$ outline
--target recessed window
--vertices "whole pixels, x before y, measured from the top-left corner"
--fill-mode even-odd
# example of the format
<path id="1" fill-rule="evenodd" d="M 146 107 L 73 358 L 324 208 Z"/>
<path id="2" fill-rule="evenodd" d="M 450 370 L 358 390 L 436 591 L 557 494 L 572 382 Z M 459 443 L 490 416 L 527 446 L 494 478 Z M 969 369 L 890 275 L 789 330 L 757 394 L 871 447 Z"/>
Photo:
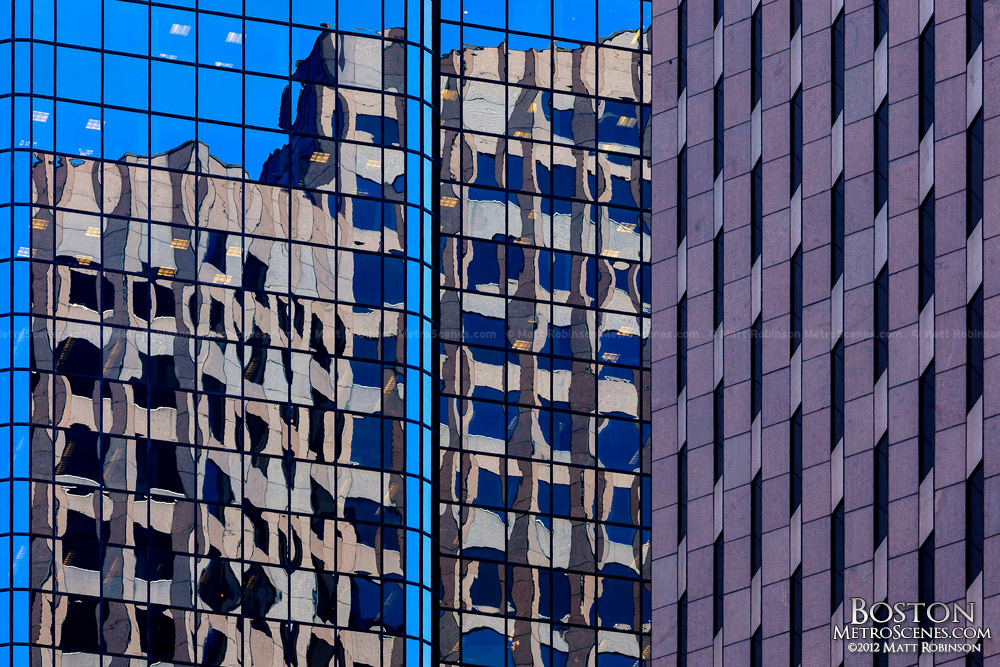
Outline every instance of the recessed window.
<path id="1" fill-rule="evenodd" d="M 971 235 L 977 225 L 983 217 L 983 197 L 984 165 L 983 140 L 983 115 L 981 110 L 967 130 L 967 185 L 966 192 L 967 214 L 967 235 Z"/>
<path id="2" fill-rule="evenodd" d="M 966 481 L 966 587 L 970 587 L 983 570 L 984 528 L 984 490 L 983 465 L 981 461 Z"/>
<path id="3" fill-rule="evenodd" d="M 751 35 L 752 43 L 752 48 L 753 68 L 751 80 L 751 110 L 754 109 L 761 100 L 762 94 L 762 10 L 759 4 L 757 10 L 753 13 L 752 20 L 752 31 Z"/>
<path id="4" fill-rule="evenodd" d="M 935 194 L 932 188 L 919 210 L 919 236 L 918 240 L 920 268 L 919 279 L 919 307 L 921 311 L 927 305 L 934 293 L 935 287 L 935 260 L 936 256 L 935 239 Z"/>
<path id="5" fill-rule="evenodd" d="M 875 134 L 876 167 L 875 174 L 876 182 L 875 193 L 874 214 L 877 215 L 886 204 L 888 200 L 889 190 L 889 143 L 888 120 L 888 101 L 884 100 L 876 113 L 874 130 Z"/>
<path id="6" fill-rule="evenodd" d="M 919 135 L 921 140 L 934 123 L 935 89 L 935 47 L 934 18 L 932 17 L 928 22 L 920 38 L 919 53 Z"/>
<path id="7" fill-rule="evenodd" d="M 762 160 L 758 160 L 751 173 L 751 212 L 752 216 L 751 239 L 751 265 L 756 262 L 762 253 L 763 217 L 763 193 L 762 170 Z"/>
<path id="8" fill-rule="evenodd" d="M 984 381 L 984 327 L 983 290 L 981 286 L 967 306 L 967 356 L 966 360 L 967 376 L 967 411 L 971 410 L 983 395 Z"/>
<path id="9" fill-rule="evenodd" d="M 919 442 L 918 458 L 919 466 L 919 481 L 923 480 L 933 467 L 935 455 L 935 399 L 936 385 L 935 366 L 933 360 L 924 372 L 920 379 L 919 388 L 919 405 L 920 409 L 918 426 Z"/>
<path id="10" fill-rule="evenodd" d="M 725 132 L 724 117 L 724 97 L 723 80 L 721 77 L 714 89 L 714 124 L 715 128 L 714 139 L 714 177 L 717 179 L 722 172 L 724 163 L 724 136 Z"/>
<path id="11" fill-rule="evenodd" d="M 724 614 L 724 537 L 721 533 L 714 543 L 713 552 L 713 635 L 717 635 L 721 630 L 723 626 Z"/>
<path id="12" fill-rule="evenodd" d="M 874 543 L 873 548 L 877 549 L 882 542 L 888 537 L 889 474 L 889 464 L 887 434 L 884 434 L 874 449 L 874 480 L 875 484 L 874 523 Z"/>
<path id="13" fill-rule="evenodd" d="M 677 393 L 680 394 L 686 386 L 687 376 L 687 341 L 686 337 L 687 327 L 687 302 L 685 296 L 680 301 L 677 307 L 677 352 L 678 356 L 677 365 Z"/>
<path id="14" fill-rule="evenodd" d="M 791 323 L 790 350 L 791 357 L 801 344 L 802 334 L 803 299 L 803 271 L 801 246 L 799 246 L 793 255 L 790 264 L 790 319 Z"/>
<path id="15" fill-rule="evenodd" d="M 678 98 L 686 88 L 687 84 L 687 9 L 688 3 L 684 2 L 678 8 L 679 15 L 678 20 L 678 88 L 677 92 Z"/>
<path id="16" fill-rule="evenodd" d="M 687 508 L 688 496 L 687 473 L 687 447 L 682 447 L 678 455 L 677 479 L 678 483 L 678 543 L 684 539 L 686 535 L 687 525 Z"/>
<path id="17" fill-rule="evenodd" d="M 713 289 L 714 303 L 713 301 L 714 321 L 714 330 L 718 330 L 723 321 L 724 315 L 724 290 L 725 278 L 724 259 L 725 255 L 724 246 L 724 232 L 720 230 L 714 240 L 714 266 Z"/>
<path id="18" fill-rule="evenodd" d="M 761 567 L 762 563 L 762 483 L 760 470 L 758 471 L 751 484 L 751 534 L 752 538 L 751 563 L 751 576 L 755 575 Z"/>
<path id="19" fill-rule="evenodd" d="M 874 296 L 875 302 L 875 334 L 876 338 L 874 352 L 874 380 L 876 383 L 888 367 L 889 351 L 889 284 L 887 267 L 883 267 L 876 279 Z"/>
<path id="20" fill-rule="evenodd" d="M 791 161 L 791 179 L 789 196 L 793 196 L 800 186 L 802 178 L 803 123 L 802 93 L 801 85 L 793 97 L 791 103 L 790 135 Z"/>
<path id="21" fill-rule="evenodd" d="M 790 602 L 789 606 L 790 616 L 790 659 L 790 667 L 798 667 L 802 661 L 802 612 L 803 608 L 802 595 L 802 575 L 800 566 L 796 568 L 791 578 Z"/>
<path id="22" fill-rule="evenodd" d="M 889 26 L 888 0 L 876 0 L 875 17 L 875 40 L 876 46 L 881 43 L 882 39 L 887 35 Z"/>
<path id="23" fill-rule="evenodd" d="M 725 434 L 724 430 L 725 426 L 724 413 L 724 388 L 722 383 L 720 382 L 713 392 L 713 423 L 714 429 L 713 456 L 714 482 L 717 483 L 721 480 L 724 472 L 724 446 Z"/>
<path id="24" fill-rule="evenodd" d="M 984 0 L 968 0 L 966 13 L 967 19 L 967 60 L 971 59 L 983 41 Z"/>
<path id="25" fill-rule="evenodd" d="M 800 406 L 793 415 L 790 421 L 790 459 L 790 504 L 789 513 L 790 517 L 802 504 L 802 478 L 803 458 L 802 415 Z"/>
<path id="26" fill-rule="evenodd" d="M 831 449 L 836 447 L 844 436 L 844 341 L 842 336 L 831 352 L 831 378 L 830 382 L 831 400 Z"/>
<path id="27" fill-rule="evenodd" d="M 831 123 L 835 122 L 842 112 L 844 107 L 844 81 L 845 53 L 844 12 L 841 10 L 833 25 L 832 44 L 832 51 L 831 55 L 833 76 L 832 85 L 832 114 Z"/>
<path id="28" fill-rule="evenodd" d="M 831 516 L 831 533 L 830 537 L 831 553 L 831 589 L 830 594 L 831 614 L 843 603 L 844 593 L 845 543 L 844 526 L 844 508 L 842 499 Z"/>
<path id="29" fill-rule="evenodd" d="M 832 228 L 831 251 L 831 287 L 835 285 L 843 274 L 844 266 L 844 244 L 845 222 L 844 183 L 843 178 L 839 177 L 833 187 L 831 193 L 832 206 L 831 215 Z"/>
<path id="30" fill-rule="evenodd" d="M 677 190 L 678 205 L 677 222 L 677 242 L 679 246 L 687 234 L 687 158 L 686 147 L 681 149 L 677 159 L 677 181 L 678 185 Z"/>
<path id="31" fill-rule="evenodd" d="M 763 341 L 762 322 L 759 314 L 751 329 L 751 350 L 752 372 L 751 394 L 752 408 L 751 419 L 755 420 L 761 412 L 762 406 L 762 385 L 763 373 L 762 369 L 763 353 Z"/>

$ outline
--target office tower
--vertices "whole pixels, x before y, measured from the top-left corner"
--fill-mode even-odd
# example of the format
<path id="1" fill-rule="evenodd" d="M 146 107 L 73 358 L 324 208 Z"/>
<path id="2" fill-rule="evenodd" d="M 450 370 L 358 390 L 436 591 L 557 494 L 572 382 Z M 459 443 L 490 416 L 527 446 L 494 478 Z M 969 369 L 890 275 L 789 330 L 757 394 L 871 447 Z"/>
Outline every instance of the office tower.
<path id="1" fill-rule="evenodd" d="M 992 538 L 990 463 L 997 455 L 989 370 L 995 362 L 989 303 L 996 280 L 995 213 L 985 204 L 997 171 L 987 161 L 994 102 L 989 72 L 997 51 L 985 27 L 1000 18 L 990 3 L 842 2 L 686 0 L 654 3 L 653 192 L 653 331 L 677 333 L 677 341 L 653 357 L 653 481 L 653 493 L 654 662 L 707 665 L 982 664 L 996 658 L 996 640 L 985 640 L 983 653 L 920 655 L 855 654 L 833 632 L 851 622 L 851 601 L 975 604 L 975 627 L 996 627 L 996 591 L 989 581 Z"/>
<path id="2" fill-rule="evenodd" d="M 12 513 L 2 548 L 13 566 L 5 597 L 7 659 L 16 664 L 124 664 L 132 660 L 200 664 L 430 664 L 434 644 L 434 429 L 432 199 L 435 190 L 433 5 L 389 3 L 383 7 L 260 2 L 136 3 L 115 0 L 53 3 L 17 2 L 4 21 L 13 38 L 13 96 L 6 97 L 12 180 L 4 184 L 7 308 L 16 350 L 5 355 L 12 454 L 4 491 Z"/>
<path id="3" fill-rule="evenodd" d="M 239 0 L 15 0 L 0 17 L 0 113 L 10 130 L 1 142 L 0 341 L 0 439 L 0 664 L 372 665 L 628 664 L 648 660 L 651 649 L 650 524 L 650 2 L 467 5 L 398 0 L 376 3 Z"/>

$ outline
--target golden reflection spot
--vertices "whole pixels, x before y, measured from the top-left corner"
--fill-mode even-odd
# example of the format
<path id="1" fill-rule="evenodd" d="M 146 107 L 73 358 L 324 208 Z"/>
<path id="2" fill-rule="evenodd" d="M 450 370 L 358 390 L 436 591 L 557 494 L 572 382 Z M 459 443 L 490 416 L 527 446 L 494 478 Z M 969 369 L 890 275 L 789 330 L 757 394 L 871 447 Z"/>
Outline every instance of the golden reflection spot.
<path id="1" fill-rule="evenodd" d="M 330 157 L 329 153 L 319 152 L 314 152 L 310 157 L 310 161 L 320 163 L 326 163 Z"/>
<path id="2" fill-rule="evenodd" d="M 241 256 L 241 251 L 240 247 L 236 246 L 230 246 L 227 250 L 227 256 L 232 257 L 237 257 Z"/>
<path id="3" fill-rule="evenodd" d="M 620 222 L 617 226 L 618 231 L 632 233 L 636 228 L 636 223 L 628 223 Z"/>
<path id="4" fill-rule="evenodd" d="M 458 198 L 450 196 L 441 196 L 441 206 L 449 208 L 454 208 L 458 203 Z"/>
<path id="5" fill-rule="evenodd" d="M 603 249 L 601 254 L 606 257 L 615 258 L 619 256 L 619 251 L 611 249 Z"/>
<path id="6" fill-rule="evenodd" d="M 176 238 L 171 241 L 171 248 L 183 250 L 187 249 L 190 245 L 190 241 L 186 239 L 178 239 Z"/>
<path id="7" fill-rule="evenodd" d="M 221 273 L 217 273 L 213 280 L 214 283 L 219 284 L 230 284 L 232 280 L 232 276 L 225 274 Z"/>
<path id="8" fill-rule="evenodd" d="M 638 121 L 633 117 L 620 116 L 617 125 L 623 127 L 631 128 L 635 126 Z"/>
<path id="9" fill-rule="evenodd" d="M 91 263 L 93 258 L 88 255 L 81 255 L 76 256 L 77 261 L 80 265 L 87 266 Z"/>
<path id="10" fill-rule="evenodd" d="M 620 355 L 618 353 L 606 352 L 602 354 L 602 360 L 606 362 L 613 363 L 618 361 Z"/>
<path id="11" fill-rule="evenodd" d="M 91 226 L 85 231 L 85 236 L 89 237 L 96 238 L 100 237 L 100 229 L 95 226 Z"/>
<path id="12" fill-rule="evenodd" d="M 514 132 L 514 136 L 518 138 L 529 138 L 531 137 L 531 133 L 526 131 L 520 130 L 518 130 Z"/>
<path id="13" fill-rule="evenodd" d="M 537 104 L 536 102 L 532 102 L 528 107 L 528 111 L 532 113 L 536 111 L 537 109 Z"/>
<path id="14" fill-rule="evenodd" d="M 527 340 L 517 340 L 513 345 L 513 349 L 520 351 L 525 351 L 529 350 L 531 346 L 531 342 Z"/>
<path id="15" fill-rule="evenodd" d="M 176 275 L 176 269 L 172 267 L 160 267 L 158 271 L 158 275 L 165 277 L 171 278 Z"/>
<path id="16" fill-rule="evenodd" d="M 381 161 L 376 159 L 369 159 L 366 164 L 367 169 L 374 169 L 376 170 L 381 168 Z"/>
<path id="17" fill-rule="evenodd" d="M 104 366 L 104 374 L 108 374 L 108 373 L 116 362 L 119 353 L 123 344 L 122 340 L 117 340 L 108 354 L 108 358 Z"/>
<path id="18" fill-rule="evenodd" d="M 452 101 L 458 99 L 458 90 L 452 90 L 444 89 L 441 93 L 442 99 Z"/>
<path id="19" fill-rule="evenodd" d="M 48 225 L 48 221 L 44 219 L 38 218 L 32 218 L 32 228 L 38 230 L 43 230 L 47 229 Z"/>
<path id="20" fill-rule="evenodd" d="M 396 377 L 392 376 L 386 384 L 384 388 L 384 393 L 387 394 L 395 388 L 396 384 Z"/>
<path id="21" fill-rule="evenodd" d="M 635 328 L 631 326 L 624 326 L 618 331 L 619 335 L 626 336 L 634 336 L 638 333 Z"/>

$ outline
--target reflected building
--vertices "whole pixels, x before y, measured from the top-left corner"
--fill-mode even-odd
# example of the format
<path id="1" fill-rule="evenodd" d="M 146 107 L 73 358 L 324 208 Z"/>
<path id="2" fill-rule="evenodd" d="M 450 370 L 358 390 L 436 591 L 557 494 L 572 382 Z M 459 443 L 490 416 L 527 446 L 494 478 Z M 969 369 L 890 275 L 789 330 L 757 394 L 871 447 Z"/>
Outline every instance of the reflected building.
<path id="1" fill-rule="evenodd" d="M 635 665 L 650 655 L 650 203 L 650 3 L 634 1 L 603 38 L 579 36 L 558 22 L 505 35 L 491 18 L 456 14 L 452 3 L 386 1 L 380 8 L 218 0 L 164 2 L 19 0 L 0 19 L 0 59 L 14 64 L 0 96 L 12 132 L 0 151 L 0 212 L 11 233 L 0 235 L 1 341 L 0 467 L 0 615 L 0 664 L 385 665 Z"/>
<path id="2" fill-rule="evenodd" d="M 531 37 L 471 26 L 468 12 L 462 24 L 442 24 L 441 99 L 441 450 L 441 658 L 444 663 L 486 665 L 646 665 L 650 650 L 650 523 L 649 519 L 650 285 L 649 35 L 639 29 L 640 2 L 619 5 L 635 27 L 587 44 L 558 39 L 579 29 L 556 20 L 555 29 Z M 503 27 L 503 20 L 473 9 L 477 23 Z M 462 47 L 447 51 L 449 39 L 461 34 Z"/>

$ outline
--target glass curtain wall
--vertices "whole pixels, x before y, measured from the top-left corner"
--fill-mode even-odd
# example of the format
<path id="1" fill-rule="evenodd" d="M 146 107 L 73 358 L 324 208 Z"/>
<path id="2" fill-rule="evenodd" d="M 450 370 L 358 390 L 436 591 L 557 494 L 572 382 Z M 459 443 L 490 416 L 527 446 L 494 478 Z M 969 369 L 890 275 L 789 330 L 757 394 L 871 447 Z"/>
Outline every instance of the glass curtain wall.
<path id="1" fill-rule="evenodd" d="M 441 11 L 441 345 L 441 655 L 445 663 L 482 666 L 591 664 L 633 666 L 649 659 L 650 605 L 649 563 L 650 381 L 650 3 L 638 0 L 512 0 L 506 3 L 444 0 Z"/>
<path id="2" fill-rule="evenodd" d="M 322 3 L 309 0 L 16 0 L 0 20 L 0 59 L 6 70 L 0 106 L 12 129 L 3 141 L 0 211 L 11 232 L 0 234 L 0 383 L 4 408 L 0 417 L 0 605 L 12 621 L 0 633 L 4 662 L 51 664 L 68 660 L 86 666 L 131 660 L 214 665 L 431 664 L 434 626 L 433 349 L 431 345 L 435 184 L 433 5 L 430 0 Z"/>

